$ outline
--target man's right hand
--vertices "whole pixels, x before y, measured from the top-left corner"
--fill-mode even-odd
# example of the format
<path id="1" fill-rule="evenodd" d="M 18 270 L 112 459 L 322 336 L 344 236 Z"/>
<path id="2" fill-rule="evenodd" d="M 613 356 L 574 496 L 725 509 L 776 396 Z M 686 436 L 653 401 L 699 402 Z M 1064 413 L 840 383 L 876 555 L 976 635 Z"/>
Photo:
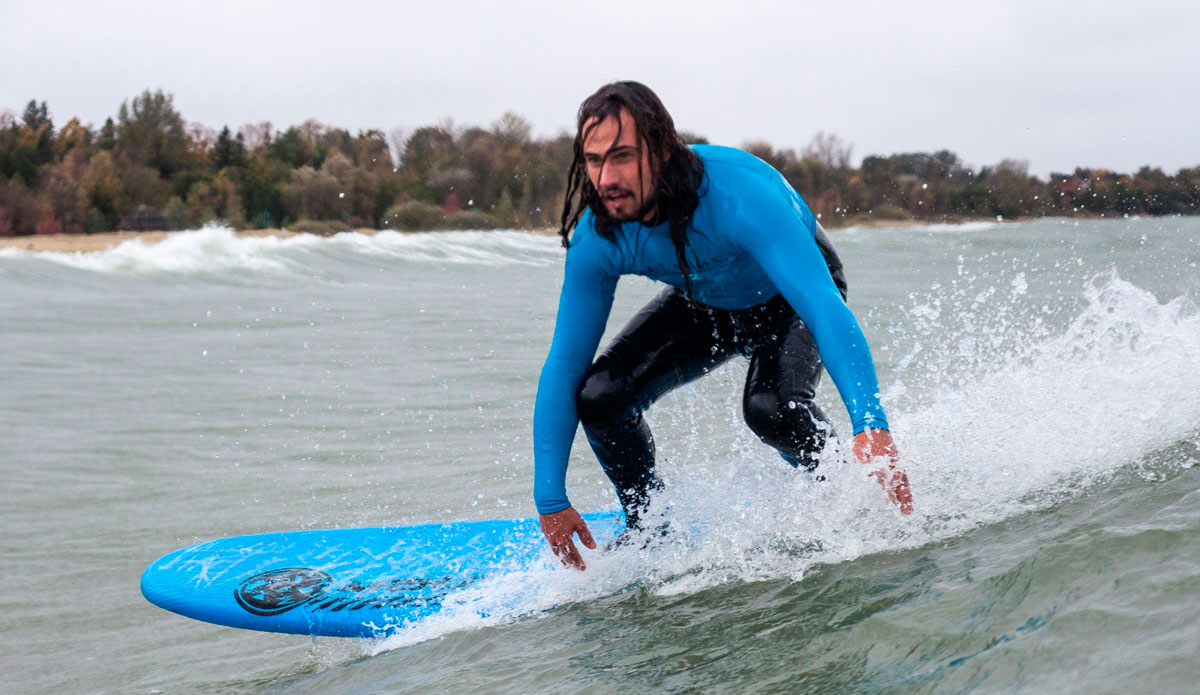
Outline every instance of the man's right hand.
<path id="1" fill-rule="evenodd" d="M 586 565 L 573 541 L 573 536 L 577 533 L 582 544 L 590 549 L 596 549 L 596 544 L 585 522 L 579 513 L 572 507 L 551 514 L 541 514 L 539 519 L 541 529 L 554 553 L 565 566 L 585 571 Z"/>
<path id="2" fill-rule="evenodd" d="M 898 506 L 901 513 L 905 515 L 911 514 L 914 510 L 912 493 L 906 472 L 897 465 L 899 454 L 889 431 L 882 429 L 865 429 L 855 436 L 853 442 L 854 454 L 862 464 L 878 466 L 869 475 L 876 478 L 882 486 L 889 501 Z"/>

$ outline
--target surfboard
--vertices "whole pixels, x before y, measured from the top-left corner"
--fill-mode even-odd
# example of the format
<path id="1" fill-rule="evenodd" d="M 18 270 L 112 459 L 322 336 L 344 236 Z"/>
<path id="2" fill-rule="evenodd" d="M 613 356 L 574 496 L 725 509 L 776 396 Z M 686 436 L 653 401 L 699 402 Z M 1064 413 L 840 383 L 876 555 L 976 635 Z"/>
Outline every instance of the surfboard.
<path id="1" fill-rule="evenodd" d="M 141 592 L 152 604 L 193 619 L 233 627 L 272 632 L 341 637 L 380 637 L 441 611 L 443 598 L 498 573 L 524 569 L 549 555 L 536 519 L 513 519 L 387 527 L 296 531 L 239 536 L 208 541 L 170 552 L 149 565 L 141 577 Z M 598 545 L 615 538 L 624 525 L 617 511 L 583 515 Z"/>

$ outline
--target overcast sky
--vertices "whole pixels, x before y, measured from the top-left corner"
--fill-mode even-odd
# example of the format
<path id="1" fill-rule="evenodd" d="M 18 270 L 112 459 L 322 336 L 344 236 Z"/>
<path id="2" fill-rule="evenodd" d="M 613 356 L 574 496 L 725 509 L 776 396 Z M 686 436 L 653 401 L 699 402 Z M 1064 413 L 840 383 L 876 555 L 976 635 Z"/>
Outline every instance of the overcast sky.
<path id="1" fill-rule="evenodd" d="M 284 127 L 312 118 L 349 129 L 415 127 L 451 118 L 459 125 L 488 125 L 508 109 L 529 118 L 539 136 L 571 128 L 578 102 L 601 84 L 617 79 L 640 79 L 659 93 L 681 127 L 733 146 L 755 138 L 799 150 L 819 131 L 833 132 L 854 145 L 854 156 L 947 148 L 977 167 L 1010 158 L 1027 160 L 1037 175 L 1082 165 L 1132 172 L 1145 163 L 1173 172 L 1200 161 L 1200 4 L 1191 1 L 911 0 L 906 3 L 847 0 L 837 3 L 612 0 L 592 3 L 506 0 L 440 0 L 409 2 L 58 2 L 0 0 L 0 107 L 20 111 L 31 98 L 46 101 L 57 126 L 74 116 L 98 126 L 126 100 L 148 88 L 171 92 L 184 118 L 217 128 L 267 120 Z"/>

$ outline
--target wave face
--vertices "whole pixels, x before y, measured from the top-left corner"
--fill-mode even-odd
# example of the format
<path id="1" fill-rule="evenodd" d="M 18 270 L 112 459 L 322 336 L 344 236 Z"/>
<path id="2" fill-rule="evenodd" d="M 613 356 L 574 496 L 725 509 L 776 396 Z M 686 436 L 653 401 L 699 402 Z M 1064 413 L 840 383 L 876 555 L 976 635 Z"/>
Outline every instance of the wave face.
<path id="1" fill-rule="evenodd" d="M 108 250 L 96 252 L 32 252 L 16 249 L 0 249 L 0 258 L 35 258 L 73 268 L 103 273 L 147 274 L 160 273 L 218 275 L 223 273 L 312 274 L 322 270 L 322 261 L 360 257 L 386 259 L 412 263 L 505 265 L 510 264 L 545 264 L 553 261 L 555 242 L 547 243 L 548 238 L 519 232 L 449 232 L 434 234 L 411 234 L 387 230 L 371 235 L 349 232 L 323 237 L 307 234 L 287 236 L 237 236 L 231 228 L 206 227 L 202 229 L 172 233 L 159 243 L 146 243 L 138 239 L 127 240 Z"/>
<path id="2" fill-rule="evenodd" d="M 1141 692 L 1187 692 L 1199 674 L 1192 658 L 1200 619 L 1200 367 L 1200 222 L 1172 219 L 981 224 L 966 228 L 859 229 L 833 236 L 850 272 L 851 302 L 873 346 L 886 404 L 913 486 L 917 512 L 903 519 L 884 503 L 878 485 L 834 443 L 822 458 L 823 482 L 793 471 L 746 429 L 739 416 L 744 364 L 732 364 L 664 398 L 649 411 L 666 490 L 653 502 L 668 530 L 611 552 L 587 552 L 587 573 L 564 571 L 549 557 L 453 594 L 442 614 L 377 641 L 306 640 L 212 629 L 142 605 L 128 570 L 191 540 L 262 530 L 531 516 L 529 418 L 538 374 L 551 335 L 563 255 L 556 238 L 506 232 L 242 239 L 221 228 L 181 233 L 154 247 L 130 243 L 99 254 L 0 253 L 0 307 L 10 359 L 1 371 L 0 440 L 11 442 L 4 469 L 12 498 L 2 514 L 15 588 L 5 595 L 14 635 L 40 655 L 12 677 L 32 692 L 65 686 L 212 689 L 228 692 L 864 692 Z M 571 499 L 583 510 L 612 506 L 616 499 L 581 437 L 569 470 Z M 63 610 L 38 591 L 110 596 L 88 621 L 64 621 Z M 609 333 L 656 291 L 651 282 L 622 280 Z M 836 391 L 826 382 L 818 396 L 840 431 L 850 430 Z M 63 645 L 93 666 L 76 673 L 46 666 Z"/>

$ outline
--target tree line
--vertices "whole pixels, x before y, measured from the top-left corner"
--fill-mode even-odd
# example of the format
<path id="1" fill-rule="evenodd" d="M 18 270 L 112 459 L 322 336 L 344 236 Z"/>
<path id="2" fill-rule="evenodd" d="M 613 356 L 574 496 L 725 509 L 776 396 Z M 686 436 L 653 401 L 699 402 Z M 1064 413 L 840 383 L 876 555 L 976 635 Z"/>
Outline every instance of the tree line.
<path id="1" fill-rule="evenodd" d="M 46 102 L 29 101 L 22 113 L 0 112 L 0 236 L 63 233 L 99 233 L 121 228 L 190 229 L 216 221 L 241 229 L 279 227 L 322 234 L 361 227 L 409 230 L 514 228 L 546 228 L 558 225 L 566 171 L 572 155 L 572 134 L 536 139 L 527 120 L 507 112 L 488 127 L 458 127 L 449 122 L 385 134 L 378 129 L 352 133 L 312 120 L 280 131 L 268 123 L 244 125 L 235 132 L 185 122 L 168 93 L 147 90 L 121 104 L 117 114 L 98 128 L 73 118 L 57 129 Z M 742 146 L 779 169 L 828 226 L 871 218 L 939 220 L 999 216 L 1010 218 L 1053 215 L 1194 214 L 1200 211 L 1200 167 L 1182 169 L 1173 176 L 1147 166 L 1132 174 L 1081 168 L 1043 180 L 1029 174 L 1027 163 L 1011 160 L 975 169 L 948 151 L 867 156 L 857 168 L 851 166 L 851 147 L 836 136 L 820 133 L 799 152 L 752 141 Z M 703 137 L 684 133 L 688 142 L 706 142 Z"/>

